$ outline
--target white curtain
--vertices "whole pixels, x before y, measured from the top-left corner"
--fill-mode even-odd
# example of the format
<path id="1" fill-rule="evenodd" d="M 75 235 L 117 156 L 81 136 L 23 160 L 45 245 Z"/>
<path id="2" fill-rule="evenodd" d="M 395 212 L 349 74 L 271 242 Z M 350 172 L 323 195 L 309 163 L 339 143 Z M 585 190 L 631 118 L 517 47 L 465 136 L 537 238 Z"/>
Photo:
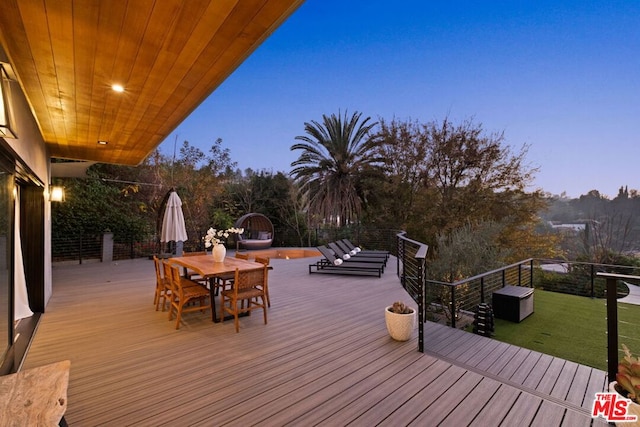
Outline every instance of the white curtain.
<path id="1" fill-rule="evenodd" d="M 29 317 L 33 315 L 28 303 L 28 298 L 24 268 L 22 253 L 22 248 L 20 236 L 20 195 L 18 190 L 16 193 L 14 230 L 15 244 L 14 274 L 15 284 L 14 282 L 15 295 L 15 320 Z"/>

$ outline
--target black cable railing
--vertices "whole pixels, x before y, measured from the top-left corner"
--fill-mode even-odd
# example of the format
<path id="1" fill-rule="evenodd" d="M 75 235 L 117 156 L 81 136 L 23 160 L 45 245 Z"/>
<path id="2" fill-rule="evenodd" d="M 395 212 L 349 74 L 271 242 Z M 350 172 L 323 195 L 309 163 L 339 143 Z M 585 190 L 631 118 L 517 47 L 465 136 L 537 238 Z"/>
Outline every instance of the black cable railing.
<path id="1" fill-rule="evenodd" d="M 533 287 L 533 259 L 528 259 L 507 266 L 453 282 L 448 282 L 425 279 L 425 295 L 431 295 L 430 302 L 444 311 L 451 327 L 457 327 L 457 320 L 463 312 L 472 313 L 478 305 L 489 301 L 493 292 L 508 285 L 518 286 Z"/>
<path id="2" fill-rule="evenodd" d="M 397 273 L 403 287 L 415 302 L 418 306 L 418 326 L 419 330 L 418 339 L 418 350 L 424 353 L 424 324 L 426 320 L 425 315 L 425 288 L 426 258 L 429 246 L 423 243 L 407 238 L 405 232 L 401 232 L 396 235 Z"/>
<path id="3" fill-rule="evenodd" d="M 332 227 L 315 229 L 304 235 L 302 241 L 313 247 L 344 238 L 349 238 L 356 244 L 364 248 L 394 250 L 396 230 L 386 229 L 371 229 L 363 227 L 352 227 L 341 229 Z M 103 240 L 104 234 L 86 233 L 81 230 L 74 234 L 59 236 L 52 236 L 52 262 L 59 262 L 71 261 L 81 263 L 92 260 L 101 261 L 104 253 Z M 175 253 L 175 242 L 160 242 L 158 235 L 151 234 L 141 238 L 135 238 L 131 235 L 113 235 L 113 260 L 129 259 L 150 257 L 155 254 Z M 183 243 L 183 251 L 188 252 L 205 251 L 203 238 L 207 230 L 187 230 L 188 240 Z M 299 247 L 301 238 L 290 230 L 282 230 L 276 229 L 273 247 Z M 234 248 L 235 244 L 230 237 L 227 247 Z"/>
<path id="4" fill-rule="evenodd" d="M 449 325 L 455 328 L 460 314 L 464 312 L 472 313 L 482 303 L 492 303 L 492 293 L 508 285 L 541 288 L 546 290 L 593 298 L 607 298 L 607 365 L 610 382 L 614 380 L 620 355 L 619 340 L 618 299 L 629 293 L 629 288 L 625 282 L 640 283 L 640 267 L 546 259 L 527 259 L 507 266 L 453 282 L 428 280 L 426 272 L 427 267 L 426 258 L 428 245 L 407 238 L 405 232 L 397 233 L 396 247 L 398 276 L 402 286 L 418 305 L 419 329 L 418 350 L 424 353 L 424 323 L 427 319 L 427 310 L 433 306 L 438 306 L 442 311 L 446 311 Z M 621 336 L 635 344 L 639 342 L 637 335 L 633 333 Z M 623 324 L 625 330 L 638 330 L 638 325 L 631 325 Z"/>
<path id="5" fill-rule="evenodd" d="M 104 254 L 104 234 L 89 234 L 79 233 L 75 235 L 68 235 L 57 237 L 52 237 L 52 262 L 56 263 L 61 262 L 76 262 L 80 264 L 91 260 L 98 261 L 102 261 Z M 153 236 L 143 239 L 134 239 L 130 236 L 123 236 L 125 237 L 114 238 L 111 251 L 113 260 L 131 259 L 151 256 L 156 251 L 156 244 Z"/>
<path id="6" fill-rule="evenodd" d="M 358 229 L 356 234 L 353 230 L 342 237 L 336 231 L 315 230 L 314 244 L 322 244 L 324 238 L 350 237 L 365 247 L 389 250 L 397 256 L 397 270 L 401 285 L 418 306 L 419 335 L 418 350 L 424 352 L 424 324 L 427 319 L 427 310 L 436 306 L 446 314 L 450 327 L 457 327 L 457 320 L 461 313 L 472 313 L 479 304 L 491 301 L 491 296 L 494 291 L 508 285 L 543 288 L 547 290 L 594 298 L 607 298 L 607 326 L 608 330 L 607 353 L 610 378 L 614 378 L 619 357 L 618 340 L 617 297 L 629 292 L 623 280 L 640 281 L 640 267 L 544 259 L 529 259 L 451 283 L 427 279 L 427 258 L 428 245 L 405 237 L 407 233 L 387 230 Z M 82 263 L 89 260 L 101 260 L 103 248 L 103 235 L 79 233 L 75 235 L 52 238 L 52 262 L 71 261 Z M 144 239 L 136 239 L 126 236 L 113 239 L 113 260 L 150 257 L 166 244 L 160 244 L 158 236 L 150 236 Z M 184 251 L 199 251 L 204 249 L 201 239 L 194 238 L 184 244 Z M 196 231 L 189 234 L 194 236 L 205 235 Z M 632 341 L 639 341 L 634 337 L 624 337 Z"/>

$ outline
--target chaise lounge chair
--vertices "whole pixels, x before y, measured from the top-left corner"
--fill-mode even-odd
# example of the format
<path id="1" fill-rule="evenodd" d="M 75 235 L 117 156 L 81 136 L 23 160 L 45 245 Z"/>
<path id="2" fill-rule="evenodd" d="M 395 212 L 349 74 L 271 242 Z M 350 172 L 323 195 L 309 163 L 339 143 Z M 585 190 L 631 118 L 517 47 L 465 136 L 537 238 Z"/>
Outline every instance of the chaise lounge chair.
<path id="1" fill-rule="evenodd" d="M 374 263 L 346 262 L 334 256 L 331 250 L 325 246 L 316 247 L 325 258 L 309 265 L 309 273 L 343 274 L 344 275 L 363 275 L 380 277 L 384 270 L 384 265 L 381 263 Z"/>
<path id="2" fill-rule="evenodd" d="M 361 249 L 355 245 L 348 239 L 343 239 L 338 242 L 343 244 L 348 251 L 360 249 L 358 253 L 370 255 L 374 255 L 383 256 L 388 259 L 390 252 L 385 250 L 373 250 Z"/>
<path id="3" fill-rule="evenodd" d="M 386 266 L 387 259 L 385 256 L 377 255 L 373 255 L 363 254 L 353 251 L 353 254 L 348 251 L 344 251 L 336 242 L 332 242 L 327 245 L 334 253 L 335 257 L 342 258 L 346 262 L 360 262 L 377 263 L 381 263 Z"/>

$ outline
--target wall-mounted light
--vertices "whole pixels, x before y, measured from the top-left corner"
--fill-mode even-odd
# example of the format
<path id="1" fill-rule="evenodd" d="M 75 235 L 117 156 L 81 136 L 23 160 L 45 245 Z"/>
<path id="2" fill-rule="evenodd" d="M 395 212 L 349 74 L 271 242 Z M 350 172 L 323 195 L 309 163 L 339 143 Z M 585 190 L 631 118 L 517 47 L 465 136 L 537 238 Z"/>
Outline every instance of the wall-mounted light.
<path id="1" fill-rule="evenodd" d="M 18 138 L 12 128 L 13 120 L 11 98 L 10 81 L 9 76 L 5 68 L 6 64 L 0 63 L 0 137 L 7 138 Z"/>
<path id="2" fill-rule="evenodd" d="M 64 187 L 60 186 L 50 186 L 49 190 L 50 196 L 49 198 L 51 202 L 61 202 L 65 201 L 65 194 Z"/>

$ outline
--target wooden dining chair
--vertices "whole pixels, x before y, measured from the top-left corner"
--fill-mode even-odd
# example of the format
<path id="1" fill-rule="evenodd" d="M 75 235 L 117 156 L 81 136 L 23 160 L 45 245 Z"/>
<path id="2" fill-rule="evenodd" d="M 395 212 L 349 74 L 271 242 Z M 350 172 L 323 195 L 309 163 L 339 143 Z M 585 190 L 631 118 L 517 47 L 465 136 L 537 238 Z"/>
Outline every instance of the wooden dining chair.
<path id="1" fill-rule="evenodd" d="M 198 283 L 185 278 L 180 275 L 180 271 L 178 266 L 172 265 L 165 263 L 169 268 L 169 274 L 172 290 L 170 300 L 169 314 L 168 319 L 172 320 L 174 308 L 176 312 L 176 329 L 179 329 L 181 318 L 183 313 L 198 311 L 204 312 L 207 309 L 212 309 L 209 290 L 204 286 Z M 187 305 L 193 301 L 199 301 L 199 305 Z"/>
<path id="2" fill-rule="evenodd" d="M 267 266 L 267 270 L 269 270 L 270 262 L 270 258 L 268 257 L 260 256 L 256 256 L 255 259 L 256 262 L 261 263 L 266 266 Z M 264 285 L 264 291 L 266 299 L 267 305 L 269 307 L 271 306 L 270 301 L 270 299 L 268 287 L 268 274 L 265 278 Z"/>
<path id="3" fill-rule="evenodd" d="M 225 312 L 234 316 L 235 326 L 236 332 L 239 332 L 239 314 L 244 313 L 249 313 L 256 309 L 263 309 L 264 324 L 267 324 L 267 318 L 266 299 L 264 290 L 264 286 L 267 275 L 267 265 L 262 267 L 250 270 L 240 271 L 236 268 L 234 281 L 232 289 L 226 290 L 221 292 L 221 309 L 220 320 L 224 321 Z"/>
<path id="4" fill-rule="evenodd" d="M 208 281 L 207 279 L 202 277 L 197 273 L 193 271 L 188 269 L 185 267 L 183 272 L 184 277 L 188 278 L 188 279 L 196 281 L 206 285 Z M 195 256 L 202 255 L 207 255 L 206 251 L 196 251 L 192 252 L 183 252 L 182 256 L 185 257 Z"/>
<path id="5" fill-rule="evenodd" d="M 160 301 L 162 298 L 162 311 L 164 311 L 166 303 L 169 300 L 172 289 L 170 282 L 170 271 L 166 262 L 165 262 L 154 255 L 153 257 L 156 276 L 156 290 L 154 298 L 154 303 L 156 306 L 156 312 L 160 306 Z M 185 282 L 183 285 L 187 287 L 191 286 L 192 282 Z"/>
<path id="6" fill-rule="evenodd" d="M 169 302 L 169 305 L 171 305 L 173 288 L 171 284 L 172 271 L 171 269 L 172 265 L 167 261 L 160 261 L 162 272 L 163 270 L 163 278 L 165 282 L 164 285 L 168 287 L 163 296 L 163 306 L 162 311 L 164 311 L 165 302 Z M 200 283 L 189 279 L 182 276 L 180 276 L 181 285 L 186 288 L 194 286 L 202 286 Z M 179 267 L 175 266 L 177 267 L 179 272 Z"/>
<path id="7" fill-rule="evenodd" d="M 156 311 L 158 311 L 160 305 L 160 301 L 162 298 L 162 311 L 164 311 L 166 302 L 171 292 L 171 286 L 170 281 L 165 275 L 163 271 L 162 262 L 155 254 L 153 258 L 155 268 L 156 280 L 156 286 L 154 300 L 154 304 L 156 308 Z"/>
<path id="8" fill-rule="evenodd" d="M 222 291 L 226 290 L 231 289 L 235 277 L 234 273 L 225 274 L 219 275 L 215 277 L 216 295 L 218 294 L 218 291 Z M 234 256 L 238 259 L 242 259 L 247 260 L 249 259 L 248 254 L 244 254 L 236 252 Z"/>

